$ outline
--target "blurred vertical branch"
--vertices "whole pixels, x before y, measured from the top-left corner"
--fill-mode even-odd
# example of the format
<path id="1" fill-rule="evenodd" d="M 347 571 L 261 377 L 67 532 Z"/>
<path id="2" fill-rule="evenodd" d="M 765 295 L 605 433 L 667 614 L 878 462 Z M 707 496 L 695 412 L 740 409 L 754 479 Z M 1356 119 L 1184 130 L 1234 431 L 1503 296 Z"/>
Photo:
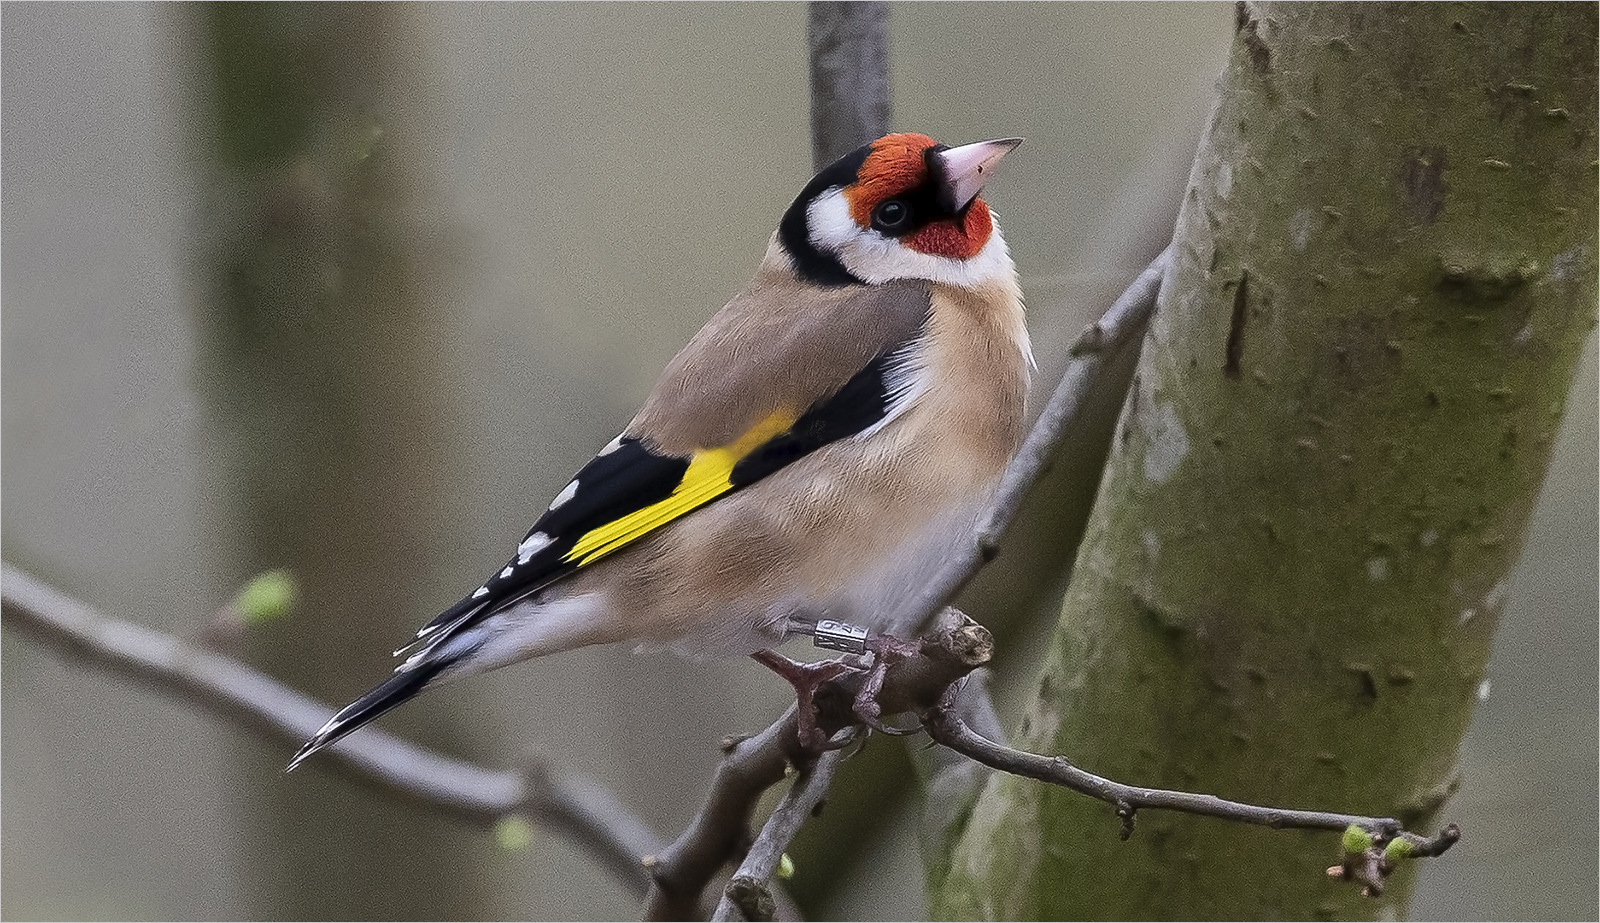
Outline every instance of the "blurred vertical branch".
<path id="1" fill-rule="evenodd" d="M 808 4 L 808 34 L 811 94 L 811 119 L 814 166 L 821 169 L 841 156 L 887 133 L 892 111 L 889 89 L 889 11 L 887 2 L 812 2 Z"/>
<path id="2" fill-rule="evenodd" d="M 213 172 L 212 204 L 198 260 L 210 286 L 198 318 L 205 346 L 203 391 L 227 446 L 214 481 L 224 509 L 215 534 L 229 537 L 216 553 L 242 573 L 286 565 L 301 579 L 307 612 L 327 615 L 260 627 L 250 635 L 265 669 L 295 686 L 343 699 L 387 668 L 370 639 L 403 635 L 429 593 L 423 567 L 435 522 L 430 472 L 452 468 L 441 425 L 436 366 L 428 351 L 430 272 L 414 250 L 418 228 L 415 187 L 402 142 L 416 126 L 392 121 L 394 87 L 405 85 L 406 39 L 401 5 L 216 4 L 191 8 L 187 20 L 194 49 L 209 65 L 195 124 Z M 282 777 L 284 756 L 252 746 L 241 757 L 241 845 L 256 908 L 252 915 L 268 918 L 459 918 L 486 914 L 474 853 L 487 847 L 461 830 L 418 830 L 418 819 L 379 799 L 354 798 L 321 772 Z"/>

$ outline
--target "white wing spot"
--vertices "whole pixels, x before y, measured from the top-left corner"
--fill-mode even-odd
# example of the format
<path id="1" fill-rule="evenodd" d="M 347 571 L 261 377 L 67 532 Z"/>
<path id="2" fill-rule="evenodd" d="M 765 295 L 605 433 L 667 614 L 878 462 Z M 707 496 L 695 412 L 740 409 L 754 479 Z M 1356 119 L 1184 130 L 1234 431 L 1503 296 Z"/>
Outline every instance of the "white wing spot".
<path id="1" fill-rule="evenodd" d="M 498 575 L 499 579 L 506 579 L 513 575 L 514 570 L 512 566 L 508 565 Z"/>
<path id="2" fill-rule="evenodd" d="M 561 492 L 556 495 L 549 505 L 549 510 L 555 510 L 569 501 L 576 495 L 578 488 L 578 482 L 575 479 L 566 485 Z"/>
<path id="3" fill-rule="evenodd" d="M 599 456 L 604 456 L 616 451 L 621 447 L 623 438 L 621 434 L 605 445 L 597 454 Z"/>
<path id="4" fill-rule="evenodd" d="M 481 598 L 488 595 L 489 591 L 486 586 L 481 586 L 473 592 L 472 597 L 473 599 Z"/>
<path id="5" fill-rule="evenodd" d="M 543 532 L 535 532 L 528 536 L 518 547 L 518 565 L 526 565 L 533 556 L 551 544 L 551 538 Z M 502 573 L 502 577 L 509 576 L 511 568 L 509 567 Z"/>

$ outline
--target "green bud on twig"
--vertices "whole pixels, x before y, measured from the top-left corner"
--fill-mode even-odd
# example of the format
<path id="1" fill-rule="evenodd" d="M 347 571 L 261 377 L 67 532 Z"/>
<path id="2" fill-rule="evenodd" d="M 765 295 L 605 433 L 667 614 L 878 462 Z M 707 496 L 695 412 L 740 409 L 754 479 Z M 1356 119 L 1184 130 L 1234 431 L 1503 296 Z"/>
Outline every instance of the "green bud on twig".
<path id="1" fill-rule="evenodd" d="M 1345 829 L 1342 839 L 1342 847 L 1345 855 L 1355 855 L 1363 853 L 1374 845 L 1374 840 L 1370 832 L 1355 824 L 1351 824 Z"/>
<path id="2" fill-rule="evenodd" d="M 279 619 L 289 614 L 298 602 L 298 586 L 291 572 L 281 569 L 276 569 L 259 574 L 247 583 L 234 600 L 233 609 L 246 624 L 258 624 Z"/>
<path id="3" fill-rule="evenodd" d="M 495 825 L 493 833 L 497 846 L 506 851 L 519 851 L 527 848 L 531 843 L 533 836 L 532 827 L 523 816 L 513 814 L 501 818 Z"/>

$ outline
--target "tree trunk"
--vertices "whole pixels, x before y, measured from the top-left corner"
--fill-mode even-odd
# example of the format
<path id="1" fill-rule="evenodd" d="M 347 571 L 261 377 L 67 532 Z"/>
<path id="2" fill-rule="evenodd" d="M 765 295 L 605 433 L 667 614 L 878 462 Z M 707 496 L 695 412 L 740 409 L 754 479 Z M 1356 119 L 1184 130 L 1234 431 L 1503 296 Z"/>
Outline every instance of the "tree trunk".
<path id="1" fill-rule="evenodd" d="M 383 641 L 404 642 L 431 603 L 444 604 L 424 565 L 437 541 L 436 473 L 455 470 L 442 439 L 438 354 L 429 327 L 434 280 L 413 251 L 419 226 L 412 165 L 418 121 L 405 103 L 403 8 L 386 6 L 217 4 L 202 8 L 190 22 L 211 70 L 201 92 L 212 96 L 198 123 L 215 173 L 213 223 L 201 233 L 212 289 L 199 319 L 206 333 L 205 391 L 228 448 L 215 473 L 227 506 L 217 552 L 242 579 L 267 567 L 287 567 L 300 579 L 302 603 L 294 618 L 253 626 L 247 639 L 262 667 L 289 683 L 341 704 L 382 678 L 391 666 Z M 489 866 L 490 846 L 470 831 L 356 790 L 315 764 L 285 777 L 289 749 L 268 752 L 251 743 L 240 761 L 242 843 L 256 917 L 296 919 L 464 918 L 487 914 L 480 870 Z M 420 712 L 407 710 L 391 728 L 414 722 Z"/>
<path id="2" fill-rule="evenodd" d="M 1397 816 L 1415 828 L 1432 824 L 1453 788 L 1453 764 L 1475 702 L 1494 633 L 1596 305 L 1596 6 L 1585 5 L 1284 4 L 1240 7 L 1234 48 L 1177 227 L 1177 247 L 1034 703 L 1015 743 L 1118 779 L 1271 804 Z M 1404 915 L 1411 877 L 1403 870 L 1378 901 L 1321 874 L 1337 857 L 1337 837 L 1266 830 L 1148 812 L 1125 844 L 1106 805 L 1024 779 L 994 778 L 977 803 L 944 873 L 929 884 L 935 914 L 946 918 L 1336 918 Z"/>

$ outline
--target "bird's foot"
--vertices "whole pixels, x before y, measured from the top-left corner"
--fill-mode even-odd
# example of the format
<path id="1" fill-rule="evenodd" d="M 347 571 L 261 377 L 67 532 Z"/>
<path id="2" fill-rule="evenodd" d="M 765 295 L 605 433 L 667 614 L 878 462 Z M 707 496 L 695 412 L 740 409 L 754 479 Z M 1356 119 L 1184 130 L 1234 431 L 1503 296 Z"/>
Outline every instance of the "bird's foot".
<path id="1" fill-rule="evenodd" d="M 819 726 L 815 698 L 820 687 L 832 680 L 853 673 L 864 674 L 852 703 L 852 711 L 861 723 L 874 730 L 894 736 L 908 735 L 920 729 L 920 724 L 905 729 L 885 724 L 879 697 L 889 669 L 895 664 L 917 655 L 921 645 L 886 635 L 870 636 L 864 628 L 838 621 L 822 621 L 810 625 L 817 647 L 847 652 L 852 655 L 870 655 L 870 661 L 851 656 L 835 660 L 806 663 L 792 660 L 771 650 L 761 650 L 751 655 L 754 659 L 791 683 L 797 694 L 797 732 L 801 746 L 809 752 L 819 753 L 845 746 L 852 738 L 848 735 L 838 741 L 832 740 Z"/>
<path id="2" fill-rule="evenodd" d="M 839 659 L 811 663 L 795 661 L 771 650 L 758 650 L 750 656 L 758 662 L 789 682 L 795 688 L 797 700 L 797 734 L 801 747 L 812 753 L 820 753 L 845 746 L 850 740 L 849 736 L 838 742 L 831 741 L 818 725 L 815 698 L 818 689 L 824 684 L 848 673 L 857 672 L 863 669 Z"/>

